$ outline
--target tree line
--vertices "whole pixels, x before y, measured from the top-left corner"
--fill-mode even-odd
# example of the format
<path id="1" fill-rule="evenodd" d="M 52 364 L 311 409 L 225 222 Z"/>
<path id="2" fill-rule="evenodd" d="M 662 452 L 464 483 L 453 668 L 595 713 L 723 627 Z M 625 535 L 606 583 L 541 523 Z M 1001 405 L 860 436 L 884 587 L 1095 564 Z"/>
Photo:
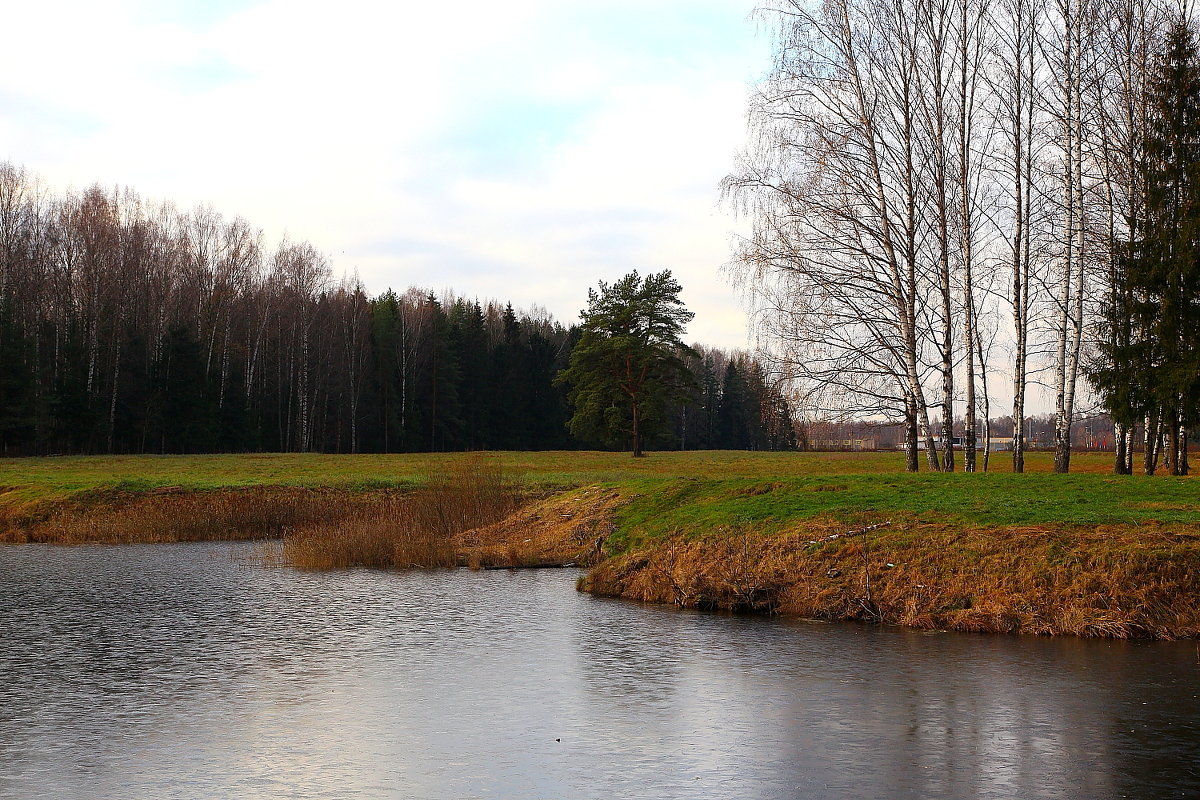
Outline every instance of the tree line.
<path id="1" fill-rule="evenodd" d="M 1074 421 L 1101 406 L 1117 421 L 1115 471 L 1131 472 L 1135 430 L 1145 442 L 1145 470 L 1153 472 L 1160 458 L 1175 473 L 1187 472 L 1187 440 L 1200 415 L 1197 249 L 1198 123 L 1194 36 L 1187 8 L 1162 0 L 833 0 L 818 4 L 789 0 L 763 13 L 776 32 L 774 65 L 751 99 L 751 143 L 724 185 L 725 195 L 753 220 L 752 232 L 738 247 L 734 268 L 758 307 L 759 330 L 774 367 L 795 377 L 811 413 L 836 418 L 878 418 L 904 423 L 908 470 L 919 469 L 919 439 L 931 470 L 957 468 L 951 435 L 956 414 L 964 418 L 962 468 L 975 470 L 980 434 L 989 439 L 989 381 L 1011 380 L 1013 471 L 1023 471 L 1029 386 L 1042 385 L 1054 396 L 1056 472 L 1069 471 Z"/>
<path id="2" fill-rule="evenodd" d="M 581 327 L 557 323 L 544 311 L 416 289 L 370 296 L 358 280 L 335 279 L 329 260 L 309 242 L 286 240 L 268 248 L 260 231 L 241 218 L 228 219 L 210 208 L 181 209 L 144 200 L 131 190 L 90 189 L 55 195 L 20 166 L 0 162 L 0 453 L 7 455 L 97 453 L 174 453 L 284 451 L 376 452 L 623 447 L 629 443 L 621 431 L 569 431 L 571 383 L 554 380 L 568 366 Z M 652 448 L 784 448 L 795 446 L 790 411 L 781 386 L 768 380 L 761 363 L 747 354 L 695 346 L 686 358 L 687 386 L 650 418 L 645 445 Z"/>

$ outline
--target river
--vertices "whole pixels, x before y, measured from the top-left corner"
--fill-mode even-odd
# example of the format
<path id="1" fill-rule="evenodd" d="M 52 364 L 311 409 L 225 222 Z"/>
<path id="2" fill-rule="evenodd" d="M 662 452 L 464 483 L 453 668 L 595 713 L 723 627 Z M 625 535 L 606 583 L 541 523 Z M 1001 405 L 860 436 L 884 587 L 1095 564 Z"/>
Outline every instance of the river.
<path id="1" fill-rule="evenodd" d="M 1200 653 L 1195 642 L 1154 643 L 928 633 L 881 627 L 707 614 L 593 598 L 575 593 L 573 571 L 302 572 L 259 565 L 255 543 L 116 546 L 0 546 L 0 797 L 105 800 L 181 798 L 520 798 L 772 799 L 777 798 L 1097 798 L 1200 797 Z"/>

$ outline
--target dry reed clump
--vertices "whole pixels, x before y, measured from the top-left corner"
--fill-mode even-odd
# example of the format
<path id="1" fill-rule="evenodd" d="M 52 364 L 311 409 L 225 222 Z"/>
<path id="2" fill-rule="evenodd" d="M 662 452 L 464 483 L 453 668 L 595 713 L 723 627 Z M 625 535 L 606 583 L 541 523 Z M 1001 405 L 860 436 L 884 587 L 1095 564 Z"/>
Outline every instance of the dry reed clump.
<path id="1" fill-rule="evenodd" d="M 287 533 L 278 552 L 279 563 L 305 569 L 343 569 L 355 567 L 422 567 L 453 566 L 457 559 L 452 537 L 441 536 L 417 525 L 408 497 L 392 498 L 384 505 L 361 511 L 343 519 L 317 521 Z"/>
<path id="2" fill-rule="evenodd" d="M 192 492 L 175 489 L 163 489 L 144 494 L 102 493 L 74 500 L 41 519 L 9 528 L 5 538 L 10 541 L 55 543 L 60 544 L 101 543 L 167 542 L 277 538 L 287 531 L 319 520 L 342 517 L 378 503 L 378 497 L 364 494 L 348 497 L 343 493 L 317 491 L 284 487 L 262 487 L 249 489 Z"/>
<path id="3" fill-rule="evenodd" d="M 329 521 L 320 519 L 286 534 L 278 556 L 280 563 L 306 569 L 333 569 L 357 567 L 400 568 L 452 567 L 459 563 L 459 535 L 468 530 L 489 524 L 508 516 L 520 506 L 522 499 L 517 483 L 506 475 L 499 461 L 476 456 L 458 461 L 431 476 L 427 482 L 409 494 L 389 498 L 388 502 Z"/>
<path id="4" fill-rule="evenodd" d="M 822 522 L 820 532 L 757 534 L 737 530 L 690 537 L 678 533 L 639 551 L 603 562 L 581 581 L 581 589 L 598 594 L 702 608 L 775 612 L 812 618 L 870 620 L 926 629 L 1121 638 L 1179 638 L 1200 636 L 1200 537 L 1144 527 L 1044 531 L 1035 529 L 961 528 L 910 521 L 881 532 L 809 544 L 837 524 Z"/>
<path id="5" fill-rule="evenodd" d="M 696 538 L 677 533 L 647 549 L 603 562 L 580 581 L 581 590 L 649 602 L 672 603 L 680 606 L 716 610 L 773 612 L 779 610 L 782 594 L 793 576 L 796 565 L 786 552 L 786 541 L 741 530 L 720 530 Z"/>

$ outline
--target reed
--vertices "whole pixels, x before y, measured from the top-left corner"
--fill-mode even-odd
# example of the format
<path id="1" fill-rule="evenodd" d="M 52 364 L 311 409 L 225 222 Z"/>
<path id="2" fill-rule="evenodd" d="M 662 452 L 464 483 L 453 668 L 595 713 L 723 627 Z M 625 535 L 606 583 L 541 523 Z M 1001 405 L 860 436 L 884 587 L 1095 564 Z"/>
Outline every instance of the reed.
<path id="1" fill-rule="evenodd" d="M 332 520 L 317 520 L 288 532 L 284 537 L 278 560 L 283 564 L 304 569 L 343 569 L 355 567 L 396 568 L 453 567 L 468 559 L 461 554 L 461 533 L 497 522 L 517 510 L 523 501 L 518 482 L 506 473 L 499 459 L 475 455 L 450 463 L 432 473 L 426 483 L 409 493 Z"/>
<path id="2" fill-rule="evenodd" d="M 107 492 L 87 495 L 62 505 L 44 518 L 28 525 L 8 527 L 3 538 L 9 541 L 64 544 L 101 543 L 168 542 L 278 538 L 290 530 L 308 525 L 318 520 L 337 520 L 377 505 L 387 498 L 377 494 L 353 494 L 282 487 L 260 487 L 247 489 L 191 492 L 168 489 L 144 493 Z"/>

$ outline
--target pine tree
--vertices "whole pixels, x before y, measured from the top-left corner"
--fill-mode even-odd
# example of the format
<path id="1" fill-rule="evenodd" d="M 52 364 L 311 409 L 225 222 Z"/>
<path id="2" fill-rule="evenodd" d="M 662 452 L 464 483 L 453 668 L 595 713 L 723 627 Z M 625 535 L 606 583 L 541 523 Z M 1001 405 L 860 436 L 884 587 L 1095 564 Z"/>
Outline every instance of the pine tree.
<path id="1" fill-rule="evenodd" d="M 583 311 L 582 335 L 571 354 L 569 367 L 560 374 L 558 383 L 570 385 L 569 399 L 575 409 L 569 425 L 574 434 L 616 442 L 628 435 L 634 457 L 643 456 L 643 442 L 647 432 L 663 419 L 663 407 L 691 377 L 681 355 L 694 352 L 680 341 L 685 326 L 694 316 L 679 299 L 681 288 L 668 270 L 641 278 L 635 270 L 610 286 L 601 281 L 598 290 L 589 290 L 589 307 Z"/>

